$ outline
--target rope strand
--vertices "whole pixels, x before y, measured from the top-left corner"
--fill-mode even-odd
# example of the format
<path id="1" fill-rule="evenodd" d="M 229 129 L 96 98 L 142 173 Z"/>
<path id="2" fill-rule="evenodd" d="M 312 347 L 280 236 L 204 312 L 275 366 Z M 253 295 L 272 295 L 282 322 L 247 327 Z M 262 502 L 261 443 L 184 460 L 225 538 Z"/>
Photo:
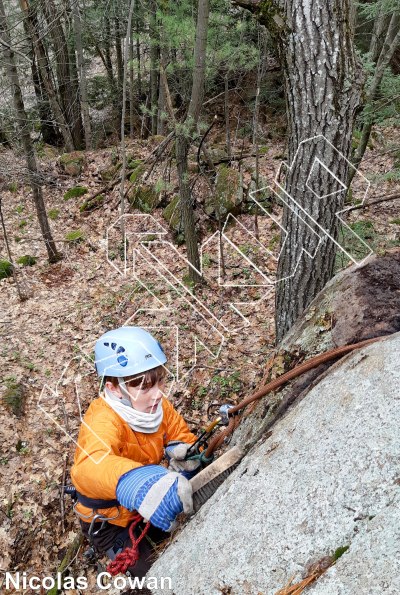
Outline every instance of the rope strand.
<path id="1" fill-rule="evenodd" d="M 150 527 L 150 520 L 147 524 L 137 539 L 135 537 L 134 532 L 139 523 L 144 519 L 138 512 L 132 520 L 129 530 L 129 536 L 132 543 L 131 547 L 127 546 L 117 555 L 113 561 L 109 562 L 107 568 L 107 572 L 114 576 L 120 573 L 124 574 L 130 566 L 134 566 L 139 558 L 139 545 L 141 541 L 147 533 Z"/>

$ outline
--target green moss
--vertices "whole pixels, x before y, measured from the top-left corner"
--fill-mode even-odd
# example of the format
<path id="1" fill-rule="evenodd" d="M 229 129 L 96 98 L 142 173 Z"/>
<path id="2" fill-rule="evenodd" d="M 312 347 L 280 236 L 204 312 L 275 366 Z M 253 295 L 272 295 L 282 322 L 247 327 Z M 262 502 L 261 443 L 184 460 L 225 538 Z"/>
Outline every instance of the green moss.
<path id="1" fill-rule="evenodd" d="M 396 219 L 392 219 L 389 223 L 391 224 L 400 225 L 400 218 L 394 218 Z"/>
<path id="2" fill-rule="evenodd" d="M 163 215 L 166 220 L 169 224 L 171 228 L 175 231 L 179 232 L 181 227 L 181 214 L 179 206 L 180 202 L 180 198 L 179 195 L 175 195 L 165 209 L 163 211 Z"/>
<path id="3" fill-rule="evenodd" d="M 64 200 L 69 200 L 69 199 L 82 196 L 88 192 L 88 188 L 80 186 L 75 186 L 77 187 L 70 188 L 64 195 Z"/>
<path id="4" fill-rule="evenodd" d="M 0 260 L 0 280 L 9 277 L 11 277 L 13 273 L 13 268 L 11 262 L 10 262 L 6 260 Z"/>
<path id="5" fill-rule="evenodd" d="M 131 168 L 135 170 L 133 171 L 130 176 L 130 182 L 134 184 L 136 183 L 143 173 L 145 171 L 145 167 L 143 163 L 139 161 L 136 161 L 136 166 Z"/>
<path id="6" fill-rule="evenodd" d="M 344 546 L 342 546 L 336 549 L 333 555 L 333 559 L 336 561 L 348 550 L 350 546 L 348 545 Z"/>
<path id="7" fill-rule="evenodd" d="M 123 163 L 119 162 L 116 164 L 106 168 L 100 172 L 100 175 L 103 181 L 109 181 L 115 178 L 116 175 L 121 168 Z"/>
<path id="8" fill-rule="evenodd" d="M 158 206 L 159 202 L 159 195 L 152 186 L 147 185 L 143 184 L 135 188 L 134 189 L 129 198 L 130 204 L 134 207 L 145 213 L 151 213 Z"/>
<path id="9" fill-rule="evenodd" d="M 261 0 L 261 1 L 258 7 L 259 21 L 267 27 L 270 34 L 274 37 L 279 37 L 285 31 L 286 27 L 284 12 L 280 11 L 275 0 Z"/>
<path id="10" fill-rule="evenodd" d="M 75 152 L 67 153 L 61 155 L 59 162 L 61 166 L 68 175 L 75 176 L 79 176 L 82 172 L 83 167 L 85 159 L 84 153 L 76 151 Z"/>
<path id="11" fill-rule="evenodd" d="M 18 189 L 18 184 L 15 182 L 10 182 L 8 185 L 8 190 L 13 193 L 16 193 Z"/>
<path id="12" fill-rule="evenodd" d="M 56 220 L 58 218 L 59 214 L 59 209 L 52 209 L 48 211 L 48 217 L 52 220 Z"/>
<path id="13" fill-rule="evenodd" d="M 104 194 L 100 194 L 92 199 L 89 199 L 84 202 L 80 207 L 80 212 L 85 212 L 83 211 L 89 212 L 93 210 L 99 206 L 104 202 L 105 198 Z"/>
<path id="14" fill-rule="evenodd" d="M 127 162 L 127 166 L 130 170 L 135 169 L 141 165 L 143 165 L 142 160 L 138 159 L 133 158 L 135 157 L 129 156 Z"/>
<path id="15" fill-rule="evenodd" d="M 37 258 L 33 256 L 29 255 L 25 255 L 23 256 L 22 256 L 17 259 L 17 263 L 23 266 L 32 266 L 36 264 L 37 260 Z"/>
<path id="16" fill-rule="evenodd" d="M 18 417 L 22 417 L 25 401 L 25 391 L 23 385 L 15 382 L 7 382 L 8 387 L 4 395 L 2 400 L 4 404 L 12 413 Z"/>
<path id="17" fill-rule="evenodd" d="M 208 215 L 217 214 L 218 210 L 221 217 L 229 213 L 237 214 L 240 212 L 242 200 L 241 193 L 241 177 L 239 172 L 225 165 L 218 166 L 214 197 L 207 197 L 205 203 L 204 210 Z"/>
<path id="18" fill-rule="evenodd" d="M 65 239 L 68 242 L 75 244 L 77 244 L 83 241 L 84 241 L 85 237 L 83 232 L 82 231 L 78 229 L 79 230 L 74 230 L 66 234 Z"/>
<path id="19" fill-rule="evenodd" d="M 20 221 L 18 225 L 19 228 L 22 229 L 28 224 L 27 220 L 24 219 Z"/>

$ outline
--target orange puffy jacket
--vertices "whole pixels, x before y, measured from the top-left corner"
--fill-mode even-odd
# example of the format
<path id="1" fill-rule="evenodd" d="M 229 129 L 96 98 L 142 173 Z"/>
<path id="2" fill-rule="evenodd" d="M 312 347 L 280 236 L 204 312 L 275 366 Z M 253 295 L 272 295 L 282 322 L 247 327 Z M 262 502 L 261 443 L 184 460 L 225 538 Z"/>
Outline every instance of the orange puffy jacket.
<path id="1" fill-rule="evenodd" d="M 71 474 L 72 482 L 79 493 L 91 498 L 109 500 L 116 499 L 116 486 L 121 476 L 131 470 L 144 465 L 159 464 L 164 454 L 164 447 L 171 441 L 180 441 L 193 444 L 197 437 L 190 432 L 185 421 L 166 398 L 162 398 L 163 416 L 162 423 L 156 432 L 148 434 L 133 431 L 130 427 L 101 397 L 92 401 L 84 417 L 80 430 Z M 107 517 L 118 517 L 108 522 L 121 526 L 127 526 L 134 514 L 121 506 L 118 508 L 100 509 L 98 512 Z M 79 503 L 75 508 L 85 522 L 90 522 L 94 511 Z"/>

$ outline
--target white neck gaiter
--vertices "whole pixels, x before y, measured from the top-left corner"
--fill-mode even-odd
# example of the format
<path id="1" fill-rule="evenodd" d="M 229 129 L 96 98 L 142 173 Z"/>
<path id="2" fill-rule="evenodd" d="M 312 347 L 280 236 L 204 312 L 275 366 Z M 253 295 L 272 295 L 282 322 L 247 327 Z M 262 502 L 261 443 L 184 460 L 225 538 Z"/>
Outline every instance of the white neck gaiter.
<path id="1" fill-rule="evenodd" d="M 102 396 L 112 409 L 125 421 L 126 421 L 133 431 L 145 433 L 155 433 L 159 428 L 163 419 L 163 414 L 162 401 L 160 401 L 154 413 L 141 412 L 133 408 L 130 402 L 126 399 L 121 399 L 113 394 L 114 393 L 105 387 Z"/>

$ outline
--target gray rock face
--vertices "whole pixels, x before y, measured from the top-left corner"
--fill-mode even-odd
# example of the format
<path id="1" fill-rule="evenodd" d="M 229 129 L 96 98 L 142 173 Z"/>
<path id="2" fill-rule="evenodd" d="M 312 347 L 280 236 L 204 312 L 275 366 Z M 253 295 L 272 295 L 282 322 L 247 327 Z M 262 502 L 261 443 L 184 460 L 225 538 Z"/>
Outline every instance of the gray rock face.
<path id="1" fill-rule="evenodd" d="M 274 426 L 272 436 L 256 444 L 233 473 L 187 525 L 149 571 L 150 576 L 170 576 L 174 595 L 211 595 L 223 592 L 239 595 L 274 594 L 292 579 L 295 583 L 305 577 L 309 566 L 343 546 L 349 546 L 348 551 L 308 590 L 319 595 L 399 593 L 400 560 L 399 555 L 400 512 L 395 503 L 399 497 L 400 413 L 400 332 L 381 342 L 352 354 L 335 365 L 305 397 Z"/>

